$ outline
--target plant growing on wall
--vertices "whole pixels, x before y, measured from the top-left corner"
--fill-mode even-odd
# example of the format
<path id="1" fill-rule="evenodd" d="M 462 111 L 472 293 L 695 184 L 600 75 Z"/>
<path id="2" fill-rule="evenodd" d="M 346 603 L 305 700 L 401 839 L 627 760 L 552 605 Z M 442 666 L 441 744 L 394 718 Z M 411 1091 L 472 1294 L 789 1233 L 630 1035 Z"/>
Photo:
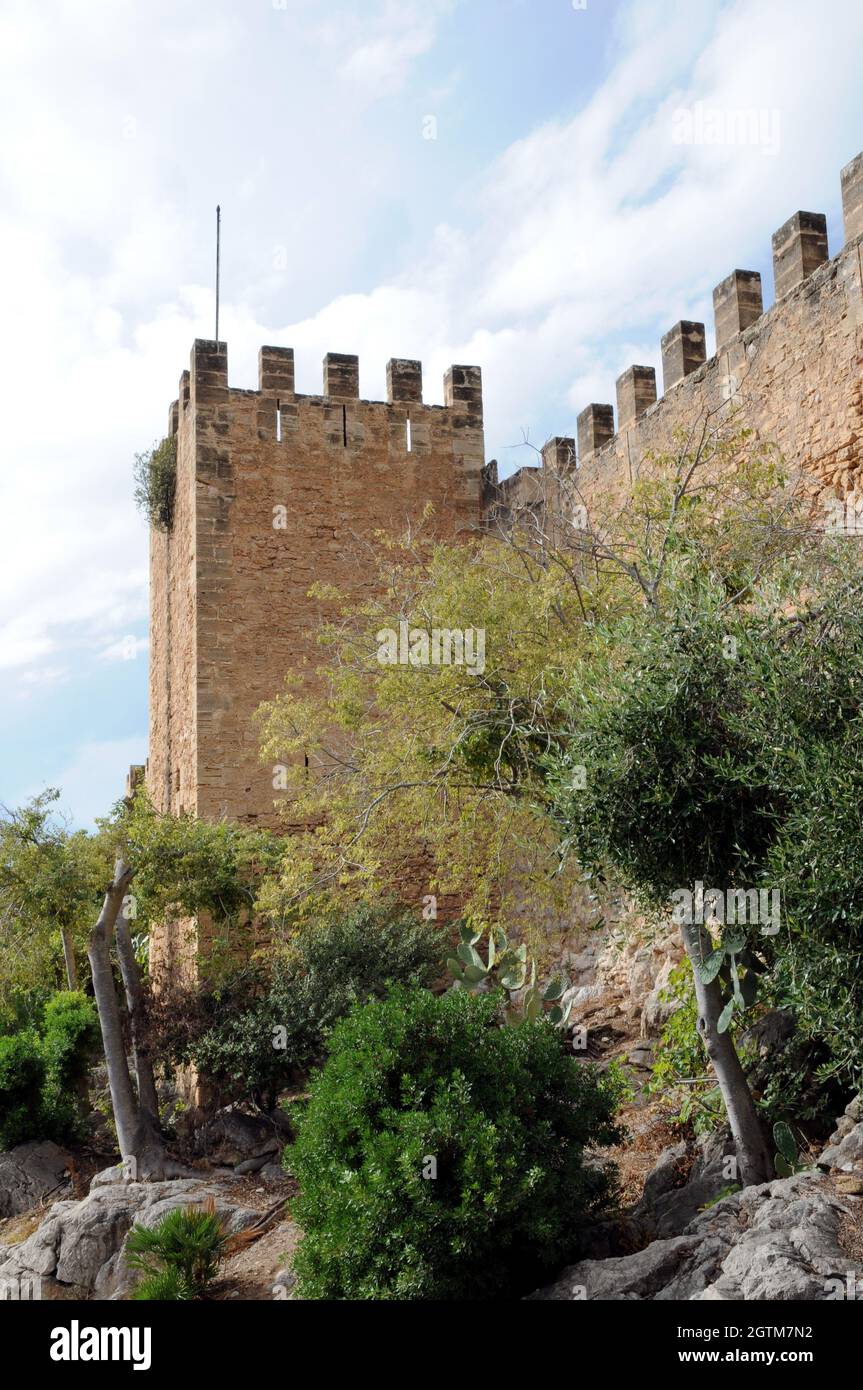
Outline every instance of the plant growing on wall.
<path id="1" fill-rule="evenodd" d="M 173 524 L 175 504 L 177 469 L 177 435 L 170 435 L 155 444 L 150 450 L 135 454 L 134 471 L 135 488 L 134 493 L 135 502 L 154 528 L 163 531 L 170 531 Z"/>

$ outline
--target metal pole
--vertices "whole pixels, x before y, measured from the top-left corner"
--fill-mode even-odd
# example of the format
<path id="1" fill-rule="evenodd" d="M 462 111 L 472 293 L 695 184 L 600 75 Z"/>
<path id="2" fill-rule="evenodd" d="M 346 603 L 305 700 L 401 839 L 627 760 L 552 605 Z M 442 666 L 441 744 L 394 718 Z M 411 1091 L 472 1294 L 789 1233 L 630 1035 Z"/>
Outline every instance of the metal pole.
<path id="1" fill-rule="evenodd" d="M 220 286 L 220 206 L 217 204 L 216 215 L 216 301 L 215 324 L 215 339 L 218 346 L 219 340 L 219 308 Z"/>

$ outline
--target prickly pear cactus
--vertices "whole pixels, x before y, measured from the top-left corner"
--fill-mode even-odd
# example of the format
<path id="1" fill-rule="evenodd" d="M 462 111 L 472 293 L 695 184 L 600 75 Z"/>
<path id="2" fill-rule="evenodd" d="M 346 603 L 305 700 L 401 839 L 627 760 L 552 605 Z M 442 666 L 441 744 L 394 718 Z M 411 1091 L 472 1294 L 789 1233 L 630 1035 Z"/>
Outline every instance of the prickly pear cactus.
<path id="1" fill-rule="evenodd" d="M 446 962 L 454 981 L 452 988 L 476 993 L 485 988 L 502 988 L 510 997 L 504 1009 L 504 1018 L 509 1026 L 515 1026 L 544 1017 L 554 1026 L 563 1027 L 568 1020 L 571 1004 L 560 1004 L 568 983 L 562 979 L 553 980 L 542 993 L 537 985 L 535 961 L 528 962 L 526 944 L 510 944 L 501 926 L 490 927 L 485 960 L 479 949 L 486 930 L 463 924 L 460 930 L 460 942 L 455 956 Z M 552 1006 L 546 1013 L 545 1005 Z M 522 998 L 516 998 L 523 991 Z"/>

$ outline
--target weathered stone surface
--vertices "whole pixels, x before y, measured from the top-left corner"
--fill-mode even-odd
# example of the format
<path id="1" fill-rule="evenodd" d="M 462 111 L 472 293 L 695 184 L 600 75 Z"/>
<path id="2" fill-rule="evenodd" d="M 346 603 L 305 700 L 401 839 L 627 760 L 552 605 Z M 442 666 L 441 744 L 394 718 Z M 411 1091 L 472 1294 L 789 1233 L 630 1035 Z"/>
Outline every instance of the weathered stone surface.
<path id="1" fill-rule="evenodd" d="M 241 1165 L 236 1171 L 254 1171 L 255 1162 L 260 1159 L 260 1166 L 279 1153 L 284 1143 L 284 1136 L 277 1132 L 273 1123 L 264 1116 L 249 1115 L 234 1107 L 226 1107 L 196 1132 L 196 1146 L 213 1163 L 235 1166 Z M 253 1167 L 245 1166 L 250 1161 Z"/>
<path id="2" fill-rule="evenodd" d="M 826 1167 L 848 1173 L 863 1173 L 863 1122 L 856 1124 L 835 1143 L 830 1143 L 819 1157 L 819 1166 Z"/>
<path id="3" fill-rule="evenodd" d="M 260 1213 L 232 1202 L 218 1184 L 189 1179 L 153 1184 L 117 1182 L 114 1168 L 110 1180 L 93 1185 L 90 1194 L 80 1202 L 57 1202 L 35 1233 L 19 1245 L 0 1247 L 0 1280 L 40 1277 L 47 1288 L 47 1297 L 61 1296 L 64 1289 L 73 1289 L 83 1297 L 116 1298 L 126 1295 L 136 1279 L 124 1262 L 123 1252 L 128 1231 L 137 1222 L 150 1227 L 175 1207 L 200 1204 L 211 1200 L 230 1231 L 240 1231 L 257 1223 Z"/>
<path id="4" fill-rule="evenodd" d="M 583 461 L 601 447 L 614 436 L 614 413 L 612 405 L 592 403 L 579 414 L 577 421 L 578 458 Z"/>
<path id="5" fill-rule="evenodd" d="M 0 1154 L 0 1218 L 6 1218 L 26 1211 L 62 1185 L 66 1179 L 69 1156 L 55 1144 L 49 1141 L 32 1141 Z"/>
<path id="6" fill-rule="evenodd" d="M 623 430 L 639 418 L 657 401 L 656 373 L 652 366 L 632 365 L 617 379 L 616 386 L 618 429 Z"/>
<path id="7" fill-rule="evenodd" d="M 663 336 L 661 343 L 663 382 L 663 388 L 666 393 L 703 364 L 706 358 L 706 337 L 704 324 L 692 321 L 680 321 Z"/>
<path id="8" fill-rule="evenodd" d="M 540 1300 L 746 1300 L 828 1300 L 835 1297 L 834 1281 L 852 1273 L 857 1280 L 863 1275 L 863 1266 L 851 1259 L 839 1244 L 839 1233 L 849 1208 L 831 1192 L 827 1180 L 816 1175 L 801 1175 L 750 1188 L 727 1198 L 694 1219 L 680 1236 L 656 1240 L 635 1254 L 606 1260 L 585 1260 L 566 1269 L 557 1281 L 530 1296 Z"/>
<path id="9" fill-rule="evenodd" d="M 147 787 L 158 810 L 277 826 L 273 769 L 260 765 L 253 713 L 283 689 L 286 673 L 319 665 L 315 629 L 330 607 L 308 594 L 316 581 L 357 595 L 374 583 L 368 545 L 374 532 L 399 533 L 434 508 L 426 529 L 445 539 L 476 532 L 482 517 L 484 450 L 482 378 L 478 366 L 453 366 L 445 378 L 445 407 L 422 404 L 421 366 L 406 359 L 393 360 L 388 373 L 392 401 L 360 401 L 357 358 L 329 353 L 320 396 L 295 393 L 293 354 L 287 349 L 261 348 L 259 392 L 229 387 L 226 345 L 199 341 L 169 420 L 177 439 L 177 489 L 173 529 L 151 534 L 150 737 Z M 209 926 L 204 915 L 197 923 L 169 923 L 154 932 L 151 961 L 155 977 L 190 969 L 196 950 L 205 945 Z"/>
<path id="10" fill-rule="evenodd" d="M 777 301 L 796 287 L 828 259 L 828 248 L 826 218 L 824 214 L 798 210 L 772 237 L 775 291 Z"/>
<path id="11" fill-rule="evenodd" d="M 737 269 L 713 290 L 716 348 L 719 352 L 738 335 L 757 322 L 763 311 L 761 278 L 758 272 Z"/>
<path id="12" fill-rule="evenodd" d="M 687 1155 L 687 1146 L 682 1143 L 666 1149 L 646 1181 L 642 1197 L 632 1214 L 631 1220 L 634 1227 L 651 1238 L 665 1238 L 682 1234 L 703 1207 L 734 1182 L 727 1174 L 727 1158 L 735 1152 L 728 1130 L 722 1130 L 698 1139 L 696 1154 L 684 1183 L 679 1183 L 679 1175 Z"/>

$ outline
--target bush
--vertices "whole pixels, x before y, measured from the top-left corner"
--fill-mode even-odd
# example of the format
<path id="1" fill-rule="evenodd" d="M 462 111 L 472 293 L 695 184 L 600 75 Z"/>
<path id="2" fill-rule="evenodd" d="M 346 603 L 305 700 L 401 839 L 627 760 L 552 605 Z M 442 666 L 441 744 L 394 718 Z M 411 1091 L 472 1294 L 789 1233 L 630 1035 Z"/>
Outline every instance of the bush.
<path id="1" fill-rule="evenodd" d="M 584 1146 L 608 1145 L 620 1137 L 611 1119 L 615 1097 L 590 1066 L 565 1053 L 559 1033 L 544 1020 L 500 1028 L 498 997 L 452 992 L 438 998 L 426 991 L 398 989 L 385 1000 L 358 1007 L 332 1031 L 328 1063 L 315 1081 L 289 1162 L 302 1190 L 292 1209 L 305 1234 L 295 1262 L 303 1297 L 319 1299 L 445 1299 L 482 1298 L 526 1290 L 542 1271 L 573 1252 L 580 1224 L 606 1206 L 613 1188 L 608 1172 L 583 1163 Z"/>
<path id="2" fill-rule="evenodd" d="M 135 455 L 134 472 L 135 489 L 134 494 L 135 502 L 156 529 L 169 531 L 173 525 L 175 502 L 177 467 L 177 436 L 173 435 L 165 438 L 151 449 Z"/>
<path id="3" fill-rule="evenodd" d="M 41 1048 L 45 1070 L 41 1101 L 44 1122 L 53 1138 L 60 1134 L 69 1138 L 75 1133 L 86 1096 L 87 1073 L 91 1059 L 100 1042 L 100 1031 L 97 1013 L 93 1002 L 80 992 L 67 991 L 56 994 L 46 1003 Z"/>
<path id="4" fill-rule="evenodd" d="M 230 1237 L 211 1200 L 204 1207 L 188 1206 L 170 1211 L 151 1228 L 136 1224 L 129 1235 L 126 1247 L 126 1259 L 130 1267 L 142 1271 L 145 1276 L 132 1295 L 133 1299 L 144 1301 L 188 1300 L 201 1296 L 216 1275 L 230 1243 Z"/>
<path id="5" fill-rule="evenodd" d="M 289 958 L 267 971 L 249 968 L 235 972 L 218 987 L 202 995 L 169 1001 L 163 1012 L 161 1050 L 179 1064 L 191 1064 L 214 1085 L 235 1098 L 247 1096 L 266 1109 L 272 1108 L 278 1095 L 295 1077 L 323 1059 L 328 1031 L 356 1002 L 384 995 L 391 984 L 429 984 L 439 972 L 446 944 L 438 926 L 388 908 L 362 906 L 340 921 L 301 930 Z"/>
<path id="6" fill-rule="evenodd" d="M 4 1150 L 34 1139 L 49 1139 L 62 1143 L 76 1136 L 85 1094 L 87 1066 L 99 1038 L 98 1018 L 93 1003 L 81 992 L 60 992 L 50 998 L 45 1007 L 41 1034 L 31 1029 L 0 1038 L 0 1149 Z"/>
<path id="7" fill-rule="evenodd" d="M 39 1099 L 44 1078 L 44 1064 L 37 1035 L 31 1030 L 0 1038 L 0 1150 L 4 1151 L 35 1138 L 44 1137 L 39 1134 L 40 1107 Z"/>

